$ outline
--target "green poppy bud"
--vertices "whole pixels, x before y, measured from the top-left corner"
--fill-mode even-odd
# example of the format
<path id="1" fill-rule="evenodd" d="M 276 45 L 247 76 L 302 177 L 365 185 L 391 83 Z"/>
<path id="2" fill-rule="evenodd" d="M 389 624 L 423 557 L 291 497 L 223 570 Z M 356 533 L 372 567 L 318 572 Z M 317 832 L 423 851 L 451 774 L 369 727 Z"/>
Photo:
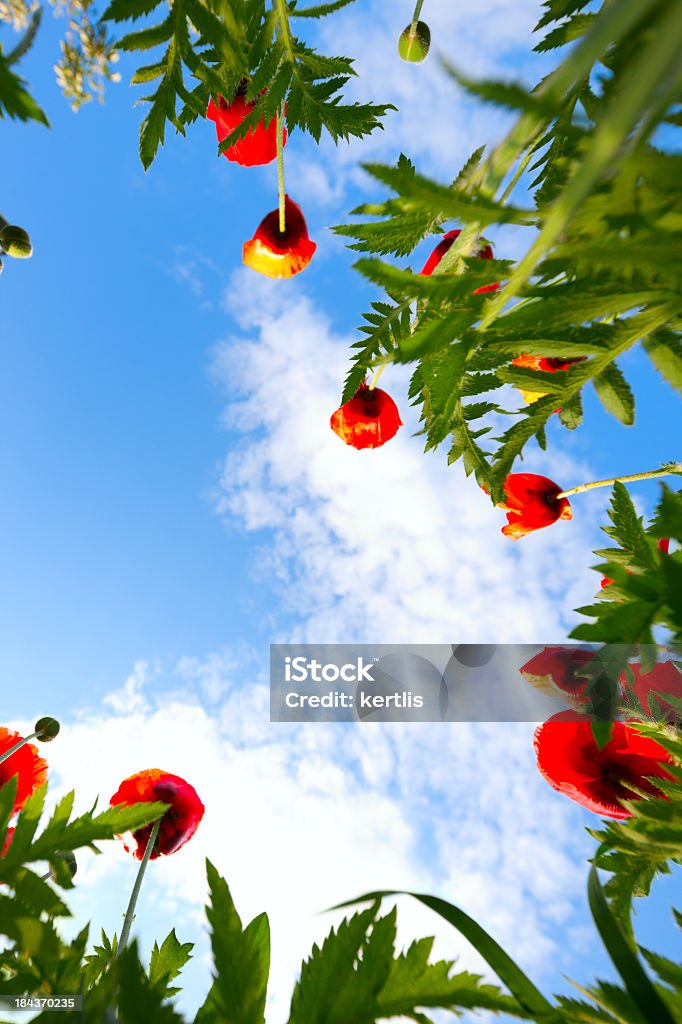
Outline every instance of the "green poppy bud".
<path id="1" fill-rule="evenodd" d="M 406 27 L 401 34 L 398 41 L 398 48 L 400 57 L 407 62 L 422 62 L 426 57 L 430 47 L 430 30 L 426 22 L 418 21 L 413 32 L 411 25 Z"/>
<path id="2" fill-rule="evenodd" d="M 60 725 L 58 721 L 51 717 L 47 716 L 40 719 L 35 723 L 34 731 L 38 740 L 42 742 L 49 742 L 57 736 L 60 730 Z"/>
<path id="3" fill-rule="evenodd" d="M 31 256 L 33 251 L 31 241 L 27 232 L 22 228 L 15 225 L 6 225 L 0 232 L 0 247 L 4 250 L 6 254 L 14 258 L 27 258 Z"/>
<path id="4" fill-rule="evenodd" d="M 77 862 L 73 851 L 69 850 L 67 851 L 55 851 L 57 856 L 58 856 L 63 860 L 72 880 L 77 871 Z M 54 881 L 54 874 L 51 875 Z"/>

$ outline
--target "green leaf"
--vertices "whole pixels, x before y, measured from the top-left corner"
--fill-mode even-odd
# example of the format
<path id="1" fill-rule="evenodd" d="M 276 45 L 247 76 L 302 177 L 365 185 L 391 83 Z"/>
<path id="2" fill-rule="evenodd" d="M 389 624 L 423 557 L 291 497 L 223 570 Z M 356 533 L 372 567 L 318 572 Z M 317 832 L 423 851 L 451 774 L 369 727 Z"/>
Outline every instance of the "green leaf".
<path id="1" fill-rule="evenodd" d="M 116 957 L 118 949 L 118 942 L 116 934 L 111 941 L 102 928 L 100 946 L 95 945 L 92 953 L 84 957 L 83 976 L 83 981 L 86 988 L 91 988 L 110 967 Z"/>
<path id="2" fill-rule="evenodd" d="M 395 937 L 395 913 L 375 923 L 378 905 L 376 905 L 343 921 L 336 930 L 332 929 L 320 948 L 315 944 L 310 955 L 302 965 L 300 978 L 293 993 L 289 1024 L 338 1024 L 356 1018 L 363 1011 L 369 1011 L 377 993 L 386 981 L 392 957 Z M 372 939 L 367 939 L 367 931 L 373 924 Z"/>
<path id="3" fill-rule="evenodd" d="M 596 392 L 605 409 L 625 425 L 632 425 L 634 421 L 634 396 L 622 373 L 615 363 L 610 363 L 603 371 L 593 378 L 593 384 Z"/>
<path id="4" fill-rule="evenodd" d="M 407 950 L 392 961 L 389 976 L 377 999 L 376 1008 L 376 1017 L 382 1019 L 397 1016 L 408 1016 L 415 1020 L 414 1009 L 431 1007 L 481 1009 L 509 1013 L 516 1016 L 520 1008 L 516 1000 L 501 993 L 496 986 L 480 984 L 480 977 L 464 971 L 451 976 L 452 963 L 447 961 L 428 963 L 433 944 L 433 938 L 425 938 L 412 943 Z"/>
<path id="5" fill-rule="evenodd" d="M 682 491 L 674 492 L 664 483 L 661 484 L 662 494 L 654 516 L 650 532 L 657 538 L 673 538 L 682 544 Z"/>
<path id="6" fill-rule="evenodd" d="M 5 58 L 8 67 L 20 60 L 32 47 L 42 20 L 43 8 L 39 7 L 32 14 L 27 28 L 24 34 L 20 40 L 12 50 L 8 52 Z"/>
<path id="7" fill-rule="evenodd" d="M 424 209 L 443 219 L 457 219 L 476 222 L 482 226 L 494 223 L 523 223 L 534 217 L 532 212 L 507 205 L 501 207 L 480 193 L 475 193 L 470 187 L 466 190 L 452 186 L 443 186 L 401 165 L 394 167 L 376 163 L 364 163 L 363 167 L 368 173 L 398 193 L 402 201 L 403 209 Z"/>
<path id="8" fill-rule="evenodd" d="M 384 352 L 393 357 L 396 346 L 409 335 L 411 327 L 410 300 L 395 303 L 373 302 L 371 312 L 363 314 L 366 324 L 357 329 L 367 336 L 364 340 L 356 342 L 352 348 L 357 349 L 354 359 L 354 364 L 347 376 L 342 397 L 342 404 L 353 398 L 360 384 L 364 382 L 367 371 Z"/>
<path id="9" fill-rule="evenodd" d="M 402 895 L 409 895 L 434 911 L 464 935 L 507 987 L 523 1009 L 547 1024 L 560 1024 L 561 1018 L 552 1006 L 496 941 L 473 919 L 457 907 L 438 897 L 410 892 L 386 890 L 373 892 L 343 903 L 331 909 L 341 909 L 370 901 L 375 904 L 386 898 Z"/>
<path id="10" fill-rule="evenodd" d="M 657 370 L 675 389 L 682 393 L 682 343 L 678 335 L 671 331 L 659 330 L 643 341 L 643 346 Z"/>
<path id="11" fill-rule="evenodd" d="M 552 119 L 561 112 L 562 107 L 558 100 L 547 97 L 539 93 L 533 93 L 520 84 L 496 80 L 474 80 L 465 75 L 445 59 L 441 59 L 441 64 L 448 74 L 465 90 L 485 102 L 513 110 L 538 114 Z"/>
<path id="12" fill-rule="evenodd" d="M 268 919 L 265 914 L 258 915 L 244 930 L 226 883 L 208 859 L 206 864 L 211 903 L 207 908 L 207 917 L 212 928 L 211 938 L 216 974 L 214 990 L 209 995 L 219 1001 L 223 1015 L 234 1024 L 263 1024 L 270 962 L 270 940 Z"/>
<path id="13" fill-rule="evenodd" d="M 676 1024 L 675 1018 L 647 976 L 629 940 L 619 927 L 617 922 L 609 908 L 601 886 L 596 868 L 593 866 L 590 872 L 588 886 L 588 896 L 591 912 L 605 946 L 613 963 L 622 979 L 626 990 L 648 1024 Z"/>
<path id="14" fill-rule="evenodd" d="M 44 913 L 51 917 L 64 916 L 71 916 L 67 907 L 47 882 L 30 870 L 23 868 L 15 868 L 12 872 L 3 870 L 3 881 L 14 890 L 14 898 L 23 907 L 38 916 Z"/>
<path id="15" fill-rule="evenodd" d="M 589 13 L 588 14 L 576 15 L 554 30 L 546 35 L 540 43 L 534 48 L 535 52 L 546 52 L 565 45 L 584 35 L 594 22 L 597 14 Z"/>
<path id="16" fill-rule="evenodd" d="M 37 121 L 49 127 L 49 122 L 45 114 L 25 88 L 25 82 L 12 72 L 9 66 L 12 55 L 7 58 L 0 52 L 0 118 L 7 116 L 11 119 L 15 119 L 26 122 L 32 120 Z"/>
<path id="17" fill-rule="evenodd" d="M 577 428 L 582 421 L 583 417 L 582 401 L 580 392 L 576 392 L 568 401 L 564 401 L 558 413 L 560 419 L 563 425 L 568 429 L 572 430 Z"/>
<path id="18" fill-rule="evenodd" d="M 667 958 L 646 949 L 640 946 L 640 951 L 648 963 L 662 980 L 682 994 L 682 965 L 675 963 Z"/>
<path id="19" fill-rule="evenodd" d="M 127 20 L 135 20 L 151 13 L 163 0 L 112 0 L 112 1 L 101 16 L 102 21 L 108 21 L 121 22 Z"/>
<path id="20" fill-rule="evenodd" d="M 166 996 L 172 995 L 181 990 L 169 986 L 170 981 L 177 977 L 184 966 L 191 958 L 192 943 L 181 944 L 177 939 L 174 928 L 159 947 L 155 941 L 150 960 L 149 977 L 151 984 L 162 989 Z"/>
<path id="21" fill-rule="evenodd" d="M 117 993 L 118 997 L 117 1002 L 118 1019 L 121 1024 L 139 1024 L 143 1021 L 147 1024 L 185 1024 L 184 1020 L 174 1010 L 172 1006 L 164 1001 L 164 995 L 148 978 L 138 958 L 136 942 L 133 942 L 122 951 L 116 962 L 116 973 L 118 977 Z"/>
<path id="22" fill-rule="evenodd" d="M 323 4 L 300 9 L 296 6 L 292 4 L 290 8 L 290 16 L 297 17 L 303 17 L 320 18 L 332 13 L 335 11 L 347 6 L 356 0 L 333 0 L 333 2 Z"/>
<path id="23" fill-rule="evenodd" d="M 5 935 L 17 944 L 18 948 L 31 957 L 41 957 L 54 958 L 58 957 L 61 949 L 61 943 L 51 923 L 40 921 L 33 913 L 18 902 L 0 893 L 0 934 Z"/>

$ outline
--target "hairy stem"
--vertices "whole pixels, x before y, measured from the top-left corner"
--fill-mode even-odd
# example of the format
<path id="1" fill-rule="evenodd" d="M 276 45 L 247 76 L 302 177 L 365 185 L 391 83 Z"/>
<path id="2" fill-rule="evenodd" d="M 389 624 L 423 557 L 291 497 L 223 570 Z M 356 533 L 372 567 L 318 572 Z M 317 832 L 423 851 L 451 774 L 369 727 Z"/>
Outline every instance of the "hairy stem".
<path id="1" fill-rule="evenodd" d="M 276 131 L 277 153 L 278 200 L 279 206 L 279 228 L 280 234 L 284 234 L 286 226 L 285 219 L 285 192 L 283 151 L 284 145 L 284 103 L 282 102 L 277 112 Z"/>
<path id="2" fill-rule="evenodd" d="M 411 23 L 410 28 L 410 34 L 415 37 L 418 22 L 424 0 L 417 0 L 413 14 Z"/>
<path id="3" fill-rule="evenodd" d="M 38 733 L 34 732 L 32 733 L 15 744 L 1 755 L 0 756 L 0 764 L 1 764 L 10 757 L 18 750 L 32 739 L 36 737 Z"/>
<path id="4" fill-rule="evenodd" d="M 140 864 L 127 909 L 125 914 L 123 926 L 117 950 L 118 957 L 127 943 L 135 914 L 135 910 L 145 871 L 157 838 L 161 822 L 161 817 L 154 824 L 148 840 L 142 860 Z"/>
<path id="5" fill-rule="evenodd" d="M 640 473 L 627 475 L 585 483 L 570 489 L 563 491 L 556 495 L 557 499 L 567 497 L 596 488 L 604 486 L 610 486 L 617 482 L 632 482 L 659 477 L 671 474 L 678 474 L 682 473 L 682 463 L 674 463 L 662 469 Z"/>
<path id="6" fill-rule="evenodd" d="M 369 390 L 373 390 L 375 387 L 379 378 L 385 369 L 388 363 L 384 363 L 375 373 L 369 386 Z"/>

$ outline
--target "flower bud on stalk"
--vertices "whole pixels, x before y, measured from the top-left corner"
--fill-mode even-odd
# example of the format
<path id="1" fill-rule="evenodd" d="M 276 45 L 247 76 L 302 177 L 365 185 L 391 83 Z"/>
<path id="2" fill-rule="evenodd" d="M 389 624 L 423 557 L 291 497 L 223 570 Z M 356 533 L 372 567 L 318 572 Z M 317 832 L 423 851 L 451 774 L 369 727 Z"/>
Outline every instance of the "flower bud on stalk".
<path id="1" fill-rule="evenodd" d="M 46 716 L 39 719 L 36 723 L 34 729 L 34 736 L 41 742 L 51 742 L 59 734 L 60 728 L 60 723 L 55 719 L 49 716 Z"/>
<path id="2" fill-rule="evenodd" d="M 407 62 L 422 62 L 426 57 L 429 51 L 431 38 L 429 26 L 424 21 L 419 21 L 414 25 L 408 25 L 401 34 L 398 41 L 398 49 L 400 57 Z"/>
<path id="3" fill-rule="evenodd" d="M 22 228 L 15 225 L 5 225 L 0 232 L 0 246 L 8 256 L 15 258 L 29 258 L 32 254 L 33 250 L 30 238 L 27 232 Z"/>

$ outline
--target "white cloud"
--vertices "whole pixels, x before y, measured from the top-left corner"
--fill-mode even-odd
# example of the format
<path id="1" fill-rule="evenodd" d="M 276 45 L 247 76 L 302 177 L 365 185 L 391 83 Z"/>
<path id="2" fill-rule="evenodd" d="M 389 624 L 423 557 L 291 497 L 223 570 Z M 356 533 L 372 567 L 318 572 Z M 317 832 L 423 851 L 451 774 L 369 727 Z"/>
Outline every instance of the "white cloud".
<path id="1" fill-rule="evenodd" d="M 226 459 L 217 505 L 221 513 L 250 532 L 268 530 L 256 570 L 260 579 L 266 571 L 294 625 L 287 627 L 286 639 L 316 642 L 558 642 L 576 618 L 571 609 L 591 599 L 597 578 L 588 569 L 597 537 L 591 511 L 605 504 L 608 494 L 574 501 L 574 522 L 560 522 L 515 544 L 499 532 L 506 519 L 459 466 L 447 468 L 444 450 L 424 455 L 414 410 L 406 402 L 406 371 L 391 367 L 380 382 L 396 399 L 406 426 L 382 449 L 358 452 L 342 443 L 329 428 L 329 415 L 337 407 L 350 339 L 336 337 L 327 319 L 299 290 L 293 299 L 275 283 L 262 281 L 247 271 L 235 274 L 226 293 L 238 326 L 256 336 L 225 341 L 217 350 L 216 371 L 227 387 L 226 425 L 247 435 L 244 445 L 235 444 Z M 550 454 L 532 451 L 524 468 L 545 473 L 566 487 L 590 478 L 588 468 L 554 446 Z"/>
<path id="2" fill-rule="evenodd" d="M 284 1019 L 300 961 L 338 918 L 318 913 L 334 903 L 380 887 L 435 892 L 476 916 L 534 977 L 568 967 L 571 953 L 555 936 L 581 924 L 574 901 L 582 894 L 590 843 L 581 827 L 587 816 L 548 787 L 535 769 L 530 724 L 496 725 L 268 725 L 266 686 L 256 673 L 240 670 L 235 652 L 227 651 L 199 660 L 182 659 L 174 670 L 137 672 L 135 707 L 125 707 L 131 688 L 129 681 L 102 708 L 65 727 L 49 751 L 52 802 L 76 783 L 79 810 L 86 810 L 98 794 L 104 806 L 124 776 L 143 768 L 162 767 L 191 781 L 207 809 L 196 837 L 176 855 L 150 864 L 134 930 L 142 937 L 142 955 L 175 924 L 180 941 L 197 941 L 196 959 L 184 972 L 190 987 L 182 1005 L 188 1010 L 208 988 L 209 976 L 202 907 L 206 900 L 204 859 L 207 855 L 227 878 L 244 921 L 267 909 L 272 926 L 273 968 L 268 1020 Z M 82 854 L 72 902 L 76 915 L 71 932 L 93 918 L 93 941 L 102 927 L 118 930 L 136 867 L 118 844 L 103 844 L 103 857 Z M 459 968 L 481 970 L 485 967 L 458 934 L 407 898 L 399 903 L 400 943 L 425 934 L 437 934 L 437 956 L 460 956 Z M 204 699 L 206 678 L 222 694 L 219 714 Z"/>
<path id="3" fill-rule="evenodd" d="M 387 112 L 384 131 L 377 129 L 368 137 L 335 146 L 327 137 L 299 176 L 295 151 L 301 148 L 300 139 L 293 139 L 286 156 L 293 168 L 298 198 L 320 205 L 335 205 L 342 196 L 342 185 L 349 180 L 374 193 L 381 188 L 357 168 L 360 161 L 394 161 L 402 150 L 415 161 L 421 172 L 452 179 L 477 146 L 495 144 L 513 120 L 512 114 L 471 99 L 446 73 L 439 62 L 441 56 L 471 77 L 523 81 L 529 86 L 543 78 L 556 58 L 530 53 L 537 40 L 532 31 L 542 12 L 540 0 L 490 0 L 474 4 L 453 4 L 451 0 L 431 0 L 420 16 L 431 26 L 432 48 L 425 62 L 412 65 L 399 59 L 396 40 L 412 15 L 403 5 L 376 1 L 352 6 L 319 23 L 315 39 L 324 53 L 352 55 L 358 75 L 344 89 L 350 101 L 391 103 L 399 109 Z M 295 28 L 305 34 L 306 27 L 299 21 Z"/>

